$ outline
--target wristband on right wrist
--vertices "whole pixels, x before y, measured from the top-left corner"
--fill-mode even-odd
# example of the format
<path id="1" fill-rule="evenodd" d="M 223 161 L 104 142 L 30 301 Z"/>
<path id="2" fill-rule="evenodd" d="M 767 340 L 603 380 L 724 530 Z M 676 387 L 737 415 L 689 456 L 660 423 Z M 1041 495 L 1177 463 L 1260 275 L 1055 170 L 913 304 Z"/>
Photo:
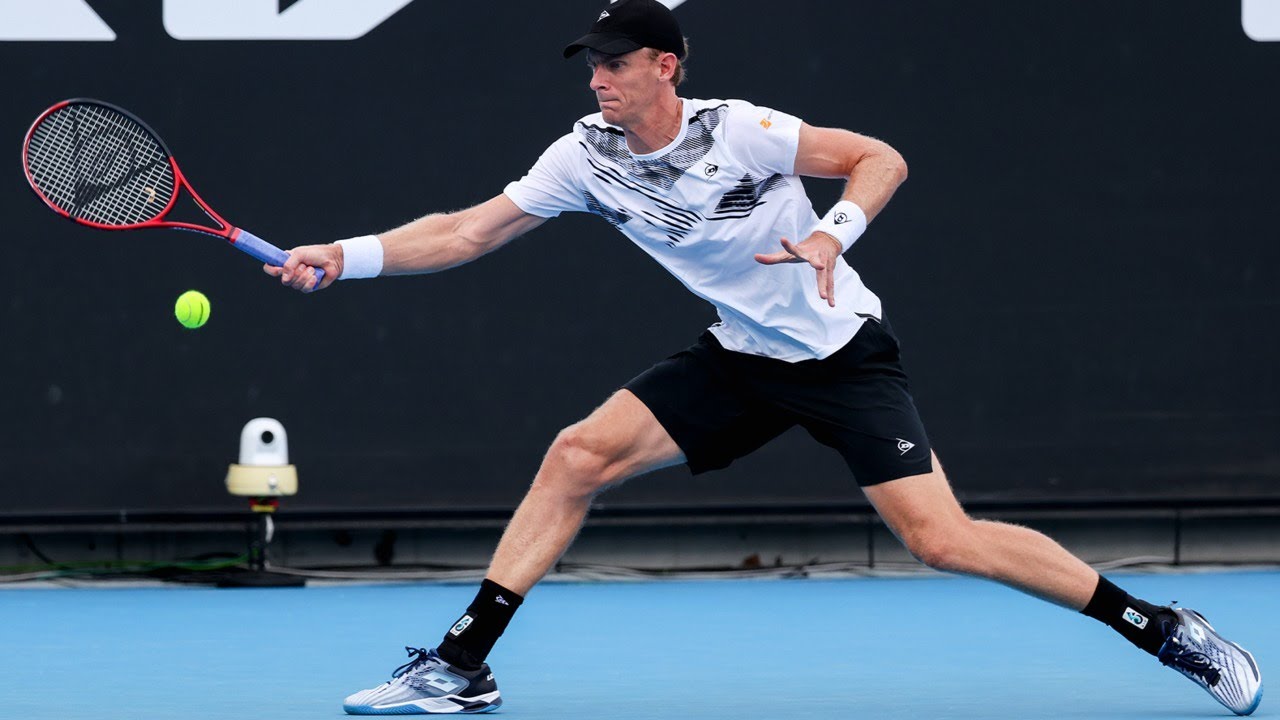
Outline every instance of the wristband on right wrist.
<path id="1" fill-rule="evenodd" d="M 380 241 L 375 235 L 368 235 L 349 239 L 340 240 L 335 243 L 343 247 L 343 267 L 339 280 L 370 278 L 376 277 L 382 272 L 384 257 L 384 250 Z"/>

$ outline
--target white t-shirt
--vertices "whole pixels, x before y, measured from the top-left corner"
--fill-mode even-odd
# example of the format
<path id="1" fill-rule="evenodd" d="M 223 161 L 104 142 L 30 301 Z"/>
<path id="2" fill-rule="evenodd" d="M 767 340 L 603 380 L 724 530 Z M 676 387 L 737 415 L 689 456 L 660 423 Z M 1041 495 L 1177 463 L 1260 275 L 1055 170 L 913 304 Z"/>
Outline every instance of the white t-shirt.
<path id="1" fill-rule="evenodd" d="M 677 277 L 686 287 L 715 306 L 721 321 L 709 328 L 726 349 L 793 362 L 827 357 L 846 344 L 868 317 L 882 317 L 881 303 L 842 257 L 835 268 L 835 309 L 818 296 L 815 271 L 806 263 L 761 265 L 753 255 L 780 251 L 783 236 L 796 243 L 807 238 L 818 219 L 794 169 L 801 121 L 796 117 L 742 101 L 684 99 L 681 132 L 668 146 L 646 156 L 631 153 L 621 130 L 605 123 L 599 112 L 579 120 L 572 131 L 552 144 L 523 178 L 508 185 L 503 192 L 524 212 L 548 219 L 566 211 L 591 212 L 604 218 Z"/>

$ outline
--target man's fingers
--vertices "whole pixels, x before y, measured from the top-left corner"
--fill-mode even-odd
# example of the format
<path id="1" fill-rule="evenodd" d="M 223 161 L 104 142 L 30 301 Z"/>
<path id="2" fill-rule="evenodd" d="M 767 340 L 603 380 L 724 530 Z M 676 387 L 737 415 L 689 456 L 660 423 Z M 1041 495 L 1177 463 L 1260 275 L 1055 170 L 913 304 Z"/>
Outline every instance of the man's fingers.
<path id="1" fill-rule="evenodd" d="M 335 281 L 341 273 L 340 261 L 335 257 L 335 245 L 305 245 L 291 249 L 285 261 L 279 266 L 264 264 L 263 269 L 266 274 L 278 278 L 283 286 L 306 293 L 310 293 L 327 287 Z M 322 269 L 324 273 L 323 280 L 317 275 Z"/>
<path id="2" fill-rule="evenodd" d="M 781 240 L 784 250 L 780 252 L 770 253 L 759 253 L 755 255 L 756 261 L 765 264 L 793 263 L 804 262 L 808 262 L 805 258 L 795 251 L 795 246 L 791 244 L 787 239 L 783 238 Z"/>
<path id="3" fill-rule="evenodd" d="M 297 275 L 301 262 L 295 249 L 289 253 L 289 257 L 282 267 L 282 272 L 281 277 L 282 281 L 288 283 Z"/>
<path id="4" fill-rule="evenodd" d="M 287 269 L 283 270 L 281 277 L 281 283 L 289 288 L 297 290 L 301 290 L 306 280 L 306 273 L 307 267 L 304 265 L 296 265 L 291 271 Z"/>
<path id="5" fill-rule="evenodd" d="M 754 257 L 757 262 L 768 265 L 772 264 L 806 262 L 815 270 L 815 279 L 819 296 L 826 301 L 831 307 L 835 307 L 834 290 L 834 261 L 830 262 L 824 261 L 825 251 L 812 243 L 802 251 L 801 247 L 804 243 L 798 245 L 785 238 L 779 238 L 785 252 L 767 253 L 757 253 Z M 813 250 L 812 255 L 808 254 Z"/>
<path id="6" fill-rule="evenodd" d="M 786 251 L 786 252 L 802 261 L 808 261 L 804 254 L 799 251 L 800 250 L 785 237 L 781 239 L 781 244 Z"/>
<path id="7" fill-rule="evenodd" d="M 756 261 L 762 264 L 772 265 L 772 264 L 800 262 L 799 259 L 787 252 L 779 252 L 768 254 L 757 254 L 754 256 Z"/>
<path id="8" fill-rule="evenodd" d="M 800 250 L 799 246 L 790 242 L 787 238 L 782 238 L 781 243 L 788 253 L 795 257 L 800 261 L 807 262 L 816 269 L 821 270 L 824 266 L 821 260 L 816 258 L 810 258 L 805 251 Z"/>
<path id="9" fill-rule="evenodd" d="M 819 294 L 822 299 L 826 300 L 829 306 L 834 307 L 834 272 L 832 268 L 828 266 L 822 268 L 817 271 L 817 281 L 819 289 Z"/>
<path id="10" fill-rule="evenodd" d="M 297 276 L 295 280 L 294 288 L 306 293 L 314 279 L 314 269 L 306 265 L 300 265 L 297 272 Z"/>

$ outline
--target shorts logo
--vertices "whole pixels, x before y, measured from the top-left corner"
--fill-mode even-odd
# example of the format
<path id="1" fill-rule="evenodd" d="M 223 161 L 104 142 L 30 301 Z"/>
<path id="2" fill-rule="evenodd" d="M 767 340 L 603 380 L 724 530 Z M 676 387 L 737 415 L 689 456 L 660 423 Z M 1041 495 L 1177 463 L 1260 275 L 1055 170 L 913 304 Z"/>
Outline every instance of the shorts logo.
<path id="1" fill-rule="evenodd" d="M 468 615 L 463 615 L 451 629 L 448 633 L 454 636 L 459 636 L 473 622 L 473 618 Z"/>
<path id="2" fill-rule="evenodd" d="M 1123 614 L 1125 620 L 1139 629 L 1144 629 L 1148 623 L 1148 618 L 1135 610 L 1127 607 Z"/>
<path id="3" fill-rule="evenodd" d="M 601 13 L 596 21 L 598 22 L 607 18 L 611 16 L 607 10 Z"/>
<path id="4" fill-rule="evenodd" d="M 905 454 L 913 448 L 915 447 L 915 444 L 901 438 L 897 438 L 897 447 L 900 452 L 900 456 Z"/>

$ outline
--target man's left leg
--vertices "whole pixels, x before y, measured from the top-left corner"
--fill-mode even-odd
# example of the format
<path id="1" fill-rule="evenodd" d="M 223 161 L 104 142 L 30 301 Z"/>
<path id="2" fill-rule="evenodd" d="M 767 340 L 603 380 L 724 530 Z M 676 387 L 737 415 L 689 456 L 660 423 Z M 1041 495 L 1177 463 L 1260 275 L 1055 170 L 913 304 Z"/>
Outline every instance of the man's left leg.
<path id="1" fill-rule="evenodd" d="M 884 521 L 915 557 L 934 569 L 987 578 L 1100 620 L 1140 647 L 1196 682 L 1232 711 L 1242 715 L 1254 712 L 1261 698 L 1260 672 L 1250 653 L 1222 638 L 1194 611 L 1155 606 L 1125 593 L 1047 536 L 1033 530 L 1010 524 L 969 518 L 957 502 L 935 454 L 932 472 L 863 487 L 867 496 Z"/>
<path id="2" fill-rule="evenodd" d="M 1100 576 L 1096 571 L 1048 537 L 1031 529 L 1005 523 L 970 519 L 960 506 L 935 455 L 932 472 L 864 487 L 865 493 L 883 520 L 914 556 L 929 567 L 945 571 L 988 578 L 1073 610 L 1082 611 L 1092 598 Z"/>

